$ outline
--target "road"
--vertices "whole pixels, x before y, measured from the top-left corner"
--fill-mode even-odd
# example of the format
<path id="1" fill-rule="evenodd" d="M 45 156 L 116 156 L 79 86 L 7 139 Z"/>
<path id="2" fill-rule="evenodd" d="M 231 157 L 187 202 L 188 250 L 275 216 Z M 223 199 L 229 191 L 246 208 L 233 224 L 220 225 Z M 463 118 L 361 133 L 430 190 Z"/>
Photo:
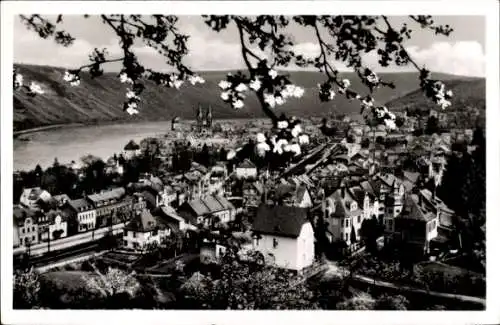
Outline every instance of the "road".
<path id="1" fill-rule="evenodd" d="M 399 290 L 409 292 L 423 294 L 446 299 L 455 300 L 477 304 L 481 304 L 486 307 L 486 300 L 482 298 L 478 297 L 455 294 L 425 290 L 419 288 L 392 283 L 357 274 L 352 274 L 352 280 L 363 282 L 374 286 Z M 342 278 L 348 276 L 349 272 L 346 268 L 338 266 L 338 264 L 332 261 L 326 262 L 327 268 L 323 275 L 324 279 L 330 279 L 334 277 Z"/>

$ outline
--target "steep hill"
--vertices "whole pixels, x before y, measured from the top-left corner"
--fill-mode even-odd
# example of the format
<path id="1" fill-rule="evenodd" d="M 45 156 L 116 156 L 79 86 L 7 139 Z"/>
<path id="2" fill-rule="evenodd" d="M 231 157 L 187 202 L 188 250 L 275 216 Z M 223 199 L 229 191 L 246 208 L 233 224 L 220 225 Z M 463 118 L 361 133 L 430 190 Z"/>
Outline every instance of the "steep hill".
<path id="1" fill-rule="evenodd" d="M 116 73 L 107 73 L 98 79 L 91 79 L 86 73 L 82 77 L 82 84 L 77 87 L 71 87 L 62 80 L 64 69 L 54 67 L 27 65 L 16 65 L 26 82 L 36 80 L 47 92 L 43 95 L 31 97 L 22 92 L 14 94 L 14 130 L 21 130 L 34 127 L 65 123 L 97 123 L 117 121 L 160 120 L 168 120 L 175 116 L 188 119 L 194 118 L 198 104 L 212 105 L 214 118 L 235 118 L 264 117 L 255 97 L 250 95 L 243 110 L 235 111 L 219 98 L 218 82 L 225 77 L 227 71 L 207 72 L 199 73 L 208 81 L 203 85 L 186 85 L 177 90 L 163 88 L 151 84 L 142 96 L 141 115 L 129 116 L 121 110 L 127 86 L 120 83 Z M 359 112 L 359 107 L 355 102 L 351 102 L 340 96 L 330 103 L 320 103 L 317 94 L 317 84 L 325 79 L 318 72 L 290 71 L 291 78 L 295 83 L 304 87 L 306 91 L 303 100 L 291 100 L 277 111 L 285 111 L 289 114 L 300 116 L 319 116 L 334 112 L 348 114 Z M 416 73 L 391 73 L 381 74 L 382 78 L 393 81 L 396 85 L 396 89 L 380 89 L 375 96 L 379 102 L 386 102 L 414 91 L 418 86 L 418 78 Z M 360 81 L 351 73 L 344 73 L 353 83 L 353 87 L 360 90 Z M 464 77 L 442 74 L 437 74 L 436 77 L 446 80 L 464 79 Z"/>

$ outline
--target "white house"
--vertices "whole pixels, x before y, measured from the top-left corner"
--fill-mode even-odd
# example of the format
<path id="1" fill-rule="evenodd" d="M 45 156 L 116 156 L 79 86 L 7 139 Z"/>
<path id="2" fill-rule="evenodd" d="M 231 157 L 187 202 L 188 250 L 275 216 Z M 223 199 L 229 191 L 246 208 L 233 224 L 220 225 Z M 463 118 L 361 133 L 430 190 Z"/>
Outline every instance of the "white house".
<path id="1" fill-rule="evenodd" d="M 135 141 L 131 140 L 125 145 L 124 150 L 124 156 L 126 159 L 130 159 L 140 154 L 140 147 Z"/>
<path id="2" fill-rule="evenodd" d="M 39 243 L 38 220 L 39 212 L 21 207 L 16 205 L 13 210 L 14 239 L 14 246 L 27 246 Z"/>
<path id="3" fill-rule="evenodd" d="M 261 253 L 265 260 L 273 262 L 276 267 L 298 271 L 300 271 L 307 267 L 312 265 L 314 261 L 314 234 L 312 226 L 307 217 L 307 209 L 289 206 L 275 206 L 261 205 L 258 209 L 252 228 L 253 234 L 253 249 Z"/>
<path id="4" fill-rule="evenodd" d="M 47 213 L 48 221 L 48 233 L 46 233 L 47 238 L 49 236 L 50 240 L 56 240 L 62 238 L 67 237 L 68 233 L 68 222 L 66 214 L 61 211 L 57 210 L 55 211 L 53 210 Z M 43 240 L 43 233 L 42 238 Z"/>
<path id="5" fill-rule="evenodd" d="M 250 160 L 246 159 L 236 167 L 235 171 L 238 178 L 256 178 L 257 176 L 257 168 Z"/>
<path id="6" fill-rule="evenodd" d="M 92 202 L 85 198 L 78 199 L 69 201 L 69 205 L 76 214 L 77 232 L 84 232 L 96 228 L 96 210 Z"/>
<path id="7" fill-rule="evenodd" d="M 20 198 L 20 203 L 26 207 L 31 208 L 38 208 L 38 204 L 39 200 L 41 200 L 45 202 L 48 202 L 51 198 L 51 197 L 50 193 L 45 190 L 44 190 L 39 187 L 34 187 L 36 188 L 24 188 Z"/>
<path id="8" fill-rule="evenodd" d="M 171 229 L 162 222 L 151 214 L 149 210 L 145 209 L 137 212 L 135 218 L 126 225 L 124 229 L 123 244 L 125 248 L 139 251 L 145 249 L 147 245 L 155 243 L 160 244 L 162 240 L 171 235 Z"/>

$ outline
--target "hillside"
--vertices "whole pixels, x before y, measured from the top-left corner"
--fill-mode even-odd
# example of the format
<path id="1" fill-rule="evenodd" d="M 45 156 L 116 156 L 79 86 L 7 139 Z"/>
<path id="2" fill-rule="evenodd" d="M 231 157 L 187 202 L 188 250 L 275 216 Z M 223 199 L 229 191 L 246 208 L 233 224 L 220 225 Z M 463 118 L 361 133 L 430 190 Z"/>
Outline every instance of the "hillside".
<path id="1" fill-rule="evenodd" d="M 484 78 L 474 78 L 476 79 L 460 80 L 449 80 L 446 84 L 446 89 L 452 90 L 453 94 L 452 105 L 446 109 L 449 111 L 462 111 L 471 107 L 484 110 L 486 106 L 486 86 Z M 419 90 L 415 90 L 405 95 L 390 101 L 386 103 L 387 106 L 396 111 L 401 111 L 407 109 L 410 111 L 417 110 L 427 111 L 431 109 L 436 109 L 439 107 L 429 99 L 423 96 L 422 92 Z"/>
<path id="2" fill-rule="evenodd" d="M 77 87 L 71 87 L 62 80 L 64 69 L 46 66 L 16 65 L 26 82 L 34 80 L 41 84 L 47 93 L 32 98 L 23 92 L 14 94 L 14 131 L 47 125 L 71 123 L 100 123 L 116 121 L 167 120 L 175 116 L 188 119 L 194 118 L 198 104 L 212 105 L 214 118 L 237 118 L 264 117 L 254 95 L 249 97 L 244 108 L 236 112 L 219 98 L 218 82 L 225 77 L 227 71 L 207 72 L 199 73 L 207 80 L 205 84 L 196 86 L 186 85 L 179 90 L 162 88 L 151 83 L 142 95 L 141 115 L 129 116 L 122 111 L 122 104 L 125 98 L 126 86 L 120 83 L 116 73 L 107 73 L 98 79 L 92 79 L 86 74 L 82 75 L 82 84 Z M 302 100 L 291 100 L 277 111 L 285 111 L 289 114 L 299 116 L 320 116 L 334 112 L 348 114 L 359 112 L 359 105 L 339 96 L 331 103 L 321 103 L 317 95 L 317 84 L 325 79 L 318 72 L 290 71 L 291 78 L 295 83 L 304 87 L 306 91 Z M 375 96 L 379 102 L 387 102 L 412 92 L 418 87 L 418 78 L 416 73 L 397 73 L 381 74 L 382 78 L 393 81 L 396 85 L 396 89 L 380 89 Z M 351 80 L 356 89 L 363 87 L 352 73 L 343 74 Z M 437 73 L 436 77 L 445 80 L 465 79 L 462 77 Z"/>

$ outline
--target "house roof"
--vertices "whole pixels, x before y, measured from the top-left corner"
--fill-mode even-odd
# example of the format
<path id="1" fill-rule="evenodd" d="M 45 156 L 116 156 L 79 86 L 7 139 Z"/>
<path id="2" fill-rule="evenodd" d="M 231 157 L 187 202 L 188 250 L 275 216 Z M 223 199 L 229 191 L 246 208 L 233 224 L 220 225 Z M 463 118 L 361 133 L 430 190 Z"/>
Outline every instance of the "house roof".
<path id="1" fill-rule="evenodd" d="M 200 216 L 217 212 L 225 210 L 230 210 L 234 209 L 233 204 L 223 197 L 221 196 L 210 195 L 199 199 L 193 200 L 187 203 L 193 210 L 198 216 Z"/>
<path id="2" fill-rule="evenodd" d="M 252 230 L 257 233 L 276 235 L 276 236 L 291 237 L 295 238 L 299 236 L 303 225 L 308 222 L 307 217 L 307 209 L 289 206 L 278 206 L 260 205 L 253 223 Z"/>
<path id="3" fill-rule="evenodd" d="M 254 164 L 248 159 L 246 159 L 238 165 L 237 168 L 256 168 L 255 164 Z"/>
<path id="4" fill-rule="evenodd" d="M 154 230 L 160 227 L 160 228 L 165 226 L 160 222 L 151 214 L 149 210 L 145 209 L 140 212 L 136 214 L 134 219 L 129 222 L 126 226 L 127 229 L 138 232 L 149 232 Z"/>
<path id="5" fill-rule="evenodd" d="M 25 219 L 29 217 L 35 220 L 33 222 L 37 222 L 40 212 L 37 210 L 29 209 L 19 206 L 14 206 L 13 211 L 13 220 L 15 225 L 19 226 L 23 226 L 24 224 Z"/>
<path id="6" fill-rule="evenodd" d="M 22 195 L 26 197 L 30 200 L 37 200 L 41 197 L 39 196 L 46 190 L 44 190 L 39 187 L 35 187 L 33 188 L 27 188 L 23 189 L 23 191 Z"/>
<path id="7" fill-rule="evenodd" d="M 55 222 L 55 218 L 59 215 L 61 216 L 61 221 L 67 221 L 69 218 L 68 214 L 64 211 L 60 210 L 50 210 L 50 211 L 46 213 L 47 218 L 50 223 L 54 223 Z"/>
<path id="8" fill-rule="evenodd" d="M 140 148 L 140 147 L 135 141 L 131 140 L 125 145 L 124 150 L 129 151 L 129 150 L 132 151 L 139 150 Z"/>
<path id="9" fill-rule="evenodd" d="M 83 211 L 94 209 L 94 207 L 91 201 L 85 198 L 79 198 L 81 199 L 71 200 L 68 202 L 71 207 L 76 211 L 78 212 Z"/>
<path id="10" fill-rule="evenodd" d="M 335 204 L 335 211 L 333 215 L 337 217 L 342 217 L 340 218 L 347 217 L 356 216 L 360 214 L 361 210 L 359 204 L 357 208 L 353 212 L 348 205 L 354 202 L 358 203 L 354 196 L 350 192 L 347 188 L 344 191 L 344 195 L 342 195 L 342 189 L 338 189 L 329 197 L 334 200 Z"/>
<path id="11" fill-rule="evenodd" d="M 146 201 L 146 202 L 152 206 L 156 206 L 156 198 L 154 194 L 151 191 L 145 190 L 141 192 L 140 193 Z"/>
<path id="12" fill-rule="evenodd" d="M 406 196 L 405 201 L 405 206 L 404 210 L 402 214 L 400 214 L 400 218 L 407 219 L 417 220 L 427 222 L 432 220 L 437 217 L 435 213 L 427 206 L 420 201 L 418 195 L 414 194 Z"/>
<path id="13" fill-rule="evenodd" d="M 95 203 L 96 202 L 104 201 L 114 199 L 119 199 L 125 195 L 125 189 L 122 187 L 118 188 L 117 188 L 99 193 L 88 195 L 88 198 Z"/>
<path id="14" fill-rule="evenodd" d="M 65 194 L 61 194 L 59 195 L 55 195 L 52 197 L 55 201 L 60 202 L 68 201 L 69 203 L 70 199 L 69 196 Z"/>

